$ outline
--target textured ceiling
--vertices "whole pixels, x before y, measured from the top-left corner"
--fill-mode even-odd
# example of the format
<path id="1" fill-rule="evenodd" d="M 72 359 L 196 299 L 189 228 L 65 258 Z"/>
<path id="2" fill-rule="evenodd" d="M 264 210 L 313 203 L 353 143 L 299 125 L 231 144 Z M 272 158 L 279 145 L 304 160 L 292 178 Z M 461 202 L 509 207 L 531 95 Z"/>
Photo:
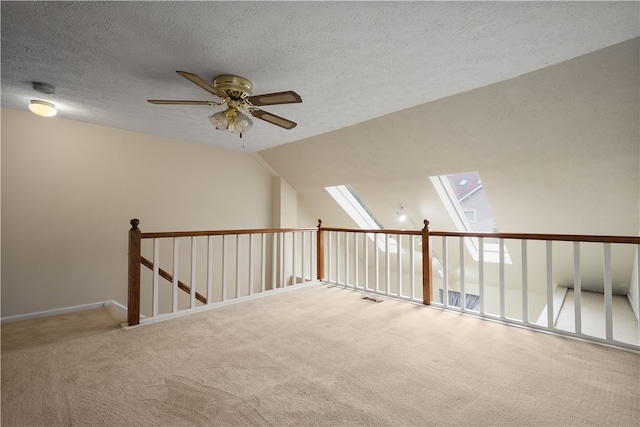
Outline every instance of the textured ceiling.
<path id="1" fill-rule="evenodd" d="M 507 79 L 639 36 L 638 2 L 186 2 L 1 2 L 2 106 L 25 111 L 30 99 L 41 99 L 56 103 L 60 117 L 230 149 L 251 152 L 310 137 L 454 94 Z M 208 80 L 219 74 L 237 74 L 252 80 L 255 94 L 292 90 L 300 94 L 304 103 L 268 107 L 264 109 L 299 123 L 297 128 L 288 131 L 256 119 L 253 128 L 240 140 L 238 136 L 215 130 L 206 117 L 219 108 L 200 106 L 162 106 L 147 104 L 147 98 L 212 100 L 216 98 L 176 74 L 176 70 L 190 71 Z M 31 89 L 31 80 L 53 84 L 57 90 L 54 95 L 42 95 Z"/>

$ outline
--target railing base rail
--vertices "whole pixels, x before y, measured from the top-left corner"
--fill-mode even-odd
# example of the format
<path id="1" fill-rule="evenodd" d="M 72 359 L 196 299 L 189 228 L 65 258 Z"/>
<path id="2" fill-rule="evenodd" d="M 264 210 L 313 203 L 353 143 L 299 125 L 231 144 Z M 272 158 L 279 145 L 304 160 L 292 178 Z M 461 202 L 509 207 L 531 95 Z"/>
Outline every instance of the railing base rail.
<path id="1" fill-rule="evenodd" d="M 551 329 L 532 323 L 525 323 L 517 319 L 512 319 L 508 317 L 502 318 L 498 315 L 484 314 L 471 310 L 461 310 L 458 306 L 445 305 L 441 303 L 433 301 L 429 306 L 425 305 L 422 300 L 412 299 L 409 297 L 399 296 L 361 287 L 328 281 L 325 280 L 321 283 L 328 285 L 365 294 L 369 294 L 389 299 L 444 311 L 458 313 L 479 319 L 493 322 L 528 330 L 590 343 L 640 354 L 640 345 L 633 344 L 614 340 L 610 341 L 605 339 L 583 334 L 578 334 L 560 329 Z"/>
<path id="2" fill-rule="evenodd" d="M 127 330 L 165 321 L 191 315 L 240 303 L 262 298 L 311 286 L 320 284 L 321 282 L 317 280 L 313 280 L 267 291 L 222 301 L 212 303 L 194 308 L 181 310 L 176 312 L 168 313 L 150 317 L 141 317 L 139 324 L 133 325 L 123 325 L 123 329 Z"/>

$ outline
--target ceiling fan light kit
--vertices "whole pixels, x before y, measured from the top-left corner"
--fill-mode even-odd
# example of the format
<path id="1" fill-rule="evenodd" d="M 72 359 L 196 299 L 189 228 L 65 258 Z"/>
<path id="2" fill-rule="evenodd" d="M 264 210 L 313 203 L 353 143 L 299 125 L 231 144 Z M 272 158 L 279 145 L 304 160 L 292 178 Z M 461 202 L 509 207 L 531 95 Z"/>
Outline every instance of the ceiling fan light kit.
<path id="1" fill-rule="evenodd" d="M 181 76 L 221 99 L 221 102 L 207 101 L 159 100 L 147 100 L 153 104 L 176 105 L 203 105 L 212 106 L 226 104 L 227 108 L 223 111 L 216 112 L 208 117 L 216 129 L 241 134 L 250 129 L 253 123 L 249 115 L 285 129 L 293 129 L 297 124 L 289 120 L 261 110 L 257 106 L 286 104 L 291 103 L 301 103 L 302 99 L 296 92 L 289 91 L 252 96 L 253 84 L 247 79 L 234 75 L 222 75 L 215 77 L 212 85 L 195 74 L 182 71 L 175 71 Z"/>

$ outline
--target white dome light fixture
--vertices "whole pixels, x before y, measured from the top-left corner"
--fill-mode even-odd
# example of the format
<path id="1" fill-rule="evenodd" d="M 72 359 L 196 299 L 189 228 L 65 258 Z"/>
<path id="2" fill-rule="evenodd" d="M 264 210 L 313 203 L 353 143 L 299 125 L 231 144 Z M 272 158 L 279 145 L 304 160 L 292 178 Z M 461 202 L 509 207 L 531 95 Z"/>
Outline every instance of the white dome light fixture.
<path id="1" fill-rule="evenodd" d="M 56 115 L 57 111 L 54 104 L 47 102 L 39 100 L 31 100 L 29 107 L 30 111 L 37 115 L 45 117 L 52 117 Z"/>
<path id="2" fill-rule="evenodd" d="M 54 104 L 45 101 L 39 100 L 32 100 L 30 105 L 28 106 L 30 110 L 35 114 L 44 117 L 52 117 L 56 115 L 57 111 Z M 36 91 L 47 95 L 51 95 L 55 93 L 55 87 L 47 83 L 39 82 L 31 82 L 32 88 Z"/>

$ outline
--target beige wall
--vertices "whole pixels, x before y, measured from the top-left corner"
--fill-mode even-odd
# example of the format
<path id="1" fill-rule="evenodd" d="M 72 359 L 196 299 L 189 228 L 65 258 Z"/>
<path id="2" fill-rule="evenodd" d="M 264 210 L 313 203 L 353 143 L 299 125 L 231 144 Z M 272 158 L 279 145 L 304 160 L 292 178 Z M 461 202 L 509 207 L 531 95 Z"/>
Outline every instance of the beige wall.
<path id="1" fill-rule="evenodd" d="M 429 180 L 434 175 L 475 171 L 480 173 L 501 231 L 512 232 L 632 234 L 638 233 L 640 184 L 639 177 L 640 135 L 639 41 L 635 39 L 509 80 L 432 102 L 325 134 L 261 151 L 260 156 L 298 192 L 298 197 L 308 202 L 309 210 L 322 217 L 332 226 L 354 226 L 323 188 L 330 185 L 351 184 L 375 216 L 387 228 L 407 227 L 396 220 L 400 202 L 420 228 L 423 218 L 430 218 L 432 230 L 449 230 L 453 226 Z"/>
<path id="2" fill-rule="evenodd" d="M 297 227 L 297 194 L 293 188 L 284 179 L 279 176 L 275 176 L 272 178 L 273 182 L 273 227 L 280 228 Z"/>
<path id="3" fill-rule="evenodd" d="M 2 109 L 2 317 L 115 299 L 126 306 L 127 229 L 130 218 L 139 217 L 142 231 L 158 231 L 270 227 L 272 223 L 272 176 L 254 156 L 57 118 L 45 119 L 26 112 Z"/>
<path id="4" fill-rule="evenodd" d="M 305 209 L 324 219 L 326 226 L 355 226 L 323 188 L 341 184 L 350 184 L 379 221 L 388 229 L 408 227 L 408 223 L 398 223 L 396 213 L 401 203 L 419 228 L 424 218 L 431 219 L 431 230 L 455 230 L 454 226 L 429 180 L 429 176 L 474 171 L 480 172 L 500 230 L 506 232 L 636 235 L 640 221 L 639 202 L 640 111 L 639 42 L 637 38 L 509 80 L 442 99 L 322 135 L 261 151 L 260 156 L 298 192 L 298 198 L 306 202 Z M 632 250 L 618 259 L 623 267 L 613 269 L 615 283 L 627 289 L 632 270 Z M 555 284 L 567 286 L 565 277 L 571 277 L 571 264 L 558 263 L 554 275 Z M 537 272 L 530 268 L 530 285 L 545 290 L 545 270 Z M 602 287 L 602 274 L 595 273 L 593 288 Z M 514 275 L 521 270 L 518 261 L 514 259 Z M 584 283 L 593 279 L 585 271 Z M 583 257 L 583 266 L 589 266 L 591 261 Z M 596 261 L 601 263 L 601 252 Z"/>

